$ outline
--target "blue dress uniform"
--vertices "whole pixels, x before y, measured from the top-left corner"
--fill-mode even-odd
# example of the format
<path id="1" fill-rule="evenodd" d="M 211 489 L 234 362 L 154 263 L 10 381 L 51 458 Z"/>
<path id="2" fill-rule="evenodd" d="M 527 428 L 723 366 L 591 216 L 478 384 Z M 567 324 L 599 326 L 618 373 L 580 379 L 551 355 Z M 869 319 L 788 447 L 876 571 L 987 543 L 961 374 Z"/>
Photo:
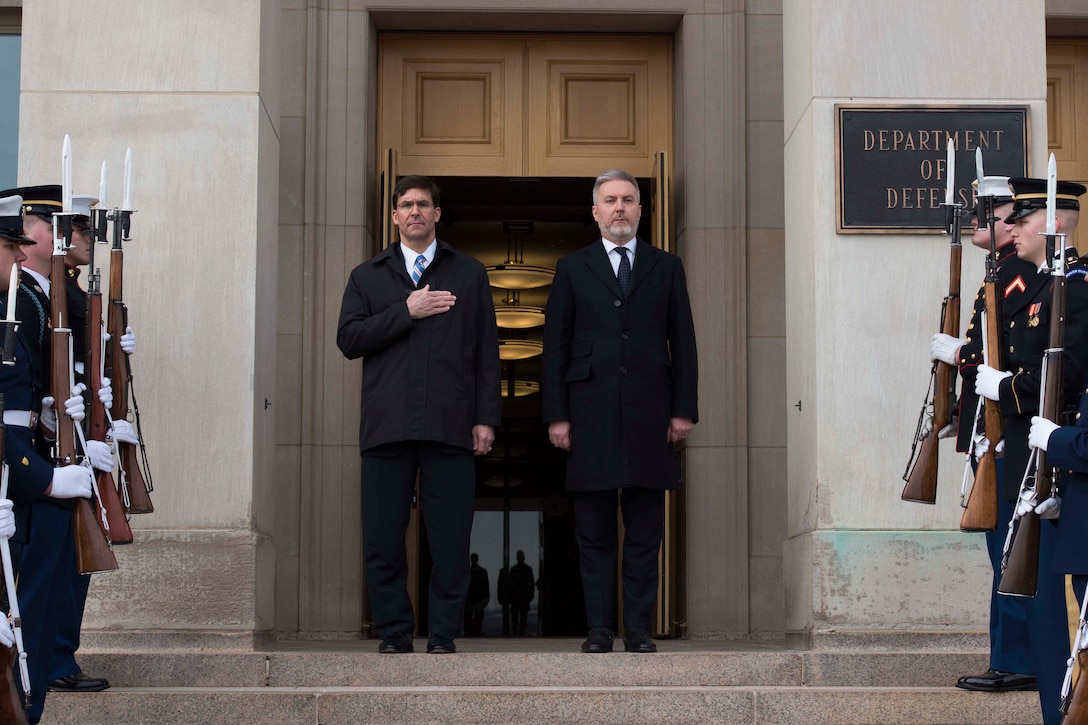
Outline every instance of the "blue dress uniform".
<path id="1" fill-rule="evenodd" d="M 1005 425 L 1004 477 L 1001 483 L 1001 500 L 1017 499 L 1029 456 L 1027 440 L 1031 417 L 1039 413 L 1041 356 L 1049 342 L 1051 274 L 1041 272 L 1028 281 L 1027 289 L 1003 321 L 1008 328 L 1009 369 L 1014 375 L 1002 381 L 1000 388 L 1000 405 Z M 1038 681 L 1044 723 L 1056 725 L 1061 719 L 1057 709 L 1069 651 L 1069 641 L 1064 577 L 1051 571 L 1051 562 L 1056 528 L 1046 525 L 1041 527 L 1038 589 L 1035 598 L 1023 599 L 1027 612 L 1027 642 Z M 1088 285 L 1085 281 L 1085 265 L 1078 260 L 1076 250 L 1069 249 L 1066 256 L 1067 274 L 1066 297 L 1065 357 L 1063 367 L 1064 401 L 1076 401 L 1085 380 L 1084 370 L 1088 369 Z"/>
<path id="2" fill-rule="evenodd" d="M 49 661 L 55 635 L 56 612 L 53 607 L 64 589 L 63 577 L 54 576 L 64 548 L 74 546 L 72 539 L 71 512 L 55 504 L 45 493 L 53 479 L 53 466 L 36 453 L 33 432 L 24 422 L 38 402 L 33 395 L 33 378 L 28 347 L 21 329 L 17 334 L 16 362 L 14 366 L 0 365 L 0 390 L 4 395 L 6 427 L 5 459 L 9 467 L 9 498 L 13 500 L 17 531 L 11 542 L 13 564 L 18 575 L 17 594 L 22 616 L 22 633 L 32 686 L 31 707 L 27 712 L 30 722 L 38 722 L 44 708 Z M 0 299 L 0 315 L 6 315 L 5 302 Z"/>
<path id="3" fill-rule="evenodd" d="M 1054 431 L 1050 436 L 1047 447 L 1047 460 L 1049 465 L 1065 470 L 1059 481 L 1059 488 L 1062 499 L 1061 513 L 1056 523 L 1051 564 L 1052 571 L 1057 574 L 1071 574 L 1073 578 L 1073 588 L 1079 604 L 1083 604 L 1085 588 L 1088 583 L 1088 488 L 1088 394 L 1082 395 L 1074 426 L 1063 426 Z M 1044 529 L 1054 528 L 1054 522 L 1043 521 Z"/>
<path id="4" fill-rule="evenodd" d="M 62 549 L 57 578 L 66 580 L 67 584 L 52 605 L 56 622 L 56 640 L 51 664 L 43 683 L 53 688 L 62 677 L 79 679 L 77 690 L 96 691 L 109 686 L 105 680 L 92 680 L 83 676 L 73 656 L 79 646 L 79 634 L 91 576 L 79 574 L 73 538 L 68 536 L 69 545 Z M 34 375 L 34 388 L 37 399 L 49 394 L 51 342 L 50 325 L 50 297 L 32 274 L 28 272 L 22 275 L 17 301 L 17 317 L 22 323 L 29 349 L 29 359 Z M 64 281 L 68 302 L 68 325 L 71 329 L 77 365 L 76 382 L 83 382 L 78 365 L 83 359 L 87 336 L 86 324 L 87 302 L 86 294 L 78 284 L 78 269 L 70 267 Z M 0 192 L 0 196 L 17 193 L 23 200 L 23 212 L 51 221 L 51 214 L 62 211 L 62 186 L 54 184 L 16 188 Z M 61 526 L 71 527 L 71 501 L 50 499 L 38 515 L 59 532 Z M 73 197 L 74 225 L 87 224 L 88 205 L 93 197 Z M 38 453 L 48 461 L 50 454 L 48 443 L 39 440 Z"/>
<path id="5" fill-rule="evenodd" d="M 1008 370 L 1012 375 L 1003 379 L 999 387 L 999 403 L 1005 424 L 1005 467 L 1001 493 L 1004 498 L 1016 498 L 1028 462 L 1030 419 L 1039 412 L 1042 356 L 1049 345 L 1049 330 L 1051 323 L 1051 273 L 1041 272 L 1028 280 L 1025 292 L 1005 315 L 1003 323 L 1008 329 Z M 1057 725 L 1061 718 L 1058 707 L 1069 651 L 1068 619 L 1063 575 L 1052 572 L 1052 561 L 1057 529 L 1052 525 L 1043 525 L 1040 536 L 1038 589 L 1028 608 L 1029 645 L 1038 679 L 1041 708 L 1045 725 Z M 1066 248 L 1064 261 L 1066 269 L 1063 374 L 1063 410 L 1075 409 L 1088 369 L 1088 270 L 1074 248 Z M 1008 223 L 1032 214 L 1046 214 L 1046 181 L 1041 179 L 1016 178 L 1009 181 L 1016 192 L 1013 213 L 1004 220 Z M 1085 186 L 1059 180 L 1057 184 L 1056 209 L 1079 209 L 1078 197 L 1085 193 Z"/>
<path id="6" fill-rule="evenodd" d="M 998 504 L 998 521 L 995 530 L 985 534 L 987 549 L 994 573 L 991 590 L 989 630 L 990 640 L 990 669 L 1000 673 L 1035 674 L 1034 662 L 1029 648 L 1028 615 L 1029 600 L 998 595 L 997 590 L 1000 579 L 1000 567 L 1007 530 L 1015 509 L 1015 499 L 999 495 Z M 960 350 L 959 372 L 962 379 L 959 407 L 959 424 L 957 434 L 957 451 L 967 453 L 972 450 L 977 421 L 978 399 L 974 386 L 977 369 L 984 359 L 982 335 L 982 312 L 985 308 L 984 294 L 981 289 L 975 299 L 973 315 L 965 334 L 966 341 Z M 1002 309 L 1014 309 L 1027 288 L 1027 280 L 1035 277 L 1037 272 L 1035 265 L 1017 257 L 1014 243 L 1009 242 L 996 251 L 998 301 Z M 982 676 L 961 678 L 959 686 L 969 689 L 1010 689 L 1018 686 L 993 687 L 997 683 Z M 997 457 L 997 480 L 1002 481 L 1005 458 Z M 1008 327 L 1002 326 L 1001 349 L 1008 350 Z M 1006 675 L 1001 685 L 1009 681 Z"/>
<path id="7" fill-rule="evenodd" d="M 57 577 L 66 577 L 68 585 L 56 610 L 62 613 L 58 618 L 55 642 L 49 668 L 48 682 L 52 683 L 63 678 L 81 675 L 81 669 L 75 659 L 75 654 L 80 645 L 80 633 L 91 576 L 79 572 L 74 544 L 63 552 Z M 83 352 L 87 350 L 86 333 L 87 293 L 77 284 L 78 268 L 68 267 L 65 281 L 73 343 L 78 365 Z M 45 360 L 40 363 L 32 359 L 35 370 L 49 367 L 49 346 L 42 351 Z M 75 374 L 77 382 L 85 382 L 86 377 L 77 370 Z M 104 686 L 94 684 L 92 689 L 102 689 L 109 684 L 104 681 L 94 680 Z"/>

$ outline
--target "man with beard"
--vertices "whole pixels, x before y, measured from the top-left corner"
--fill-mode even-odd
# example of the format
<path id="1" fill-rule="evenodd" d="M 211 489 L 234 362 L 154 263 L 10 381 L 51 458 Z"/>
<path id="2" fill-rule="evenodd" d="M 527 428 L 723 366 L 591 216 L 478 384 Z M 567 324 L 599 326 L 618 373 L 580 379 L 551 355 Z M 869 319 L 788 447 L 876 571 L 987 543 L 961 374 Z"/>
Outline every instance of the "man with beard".
<path id="1" fill-rule="evenodd" d="M 622 581 L 624 641 L 627 652 L 653 653 L 657 648 L 648 636 L 658 579 L 657 557 L 664 531 L 665 491 L 679 487 L 679 469 L 673 444 L 687 438 L 697 420 L 697 359 L 694 329 L 684 270 L 680 259 L 635 238 L 641 213 L 637 180 L 626 171 L 610 170 L 598 177 L 593 188 L 593 215 L 601 231 L 601 240 L 559 260 L 547 305 L 542 370 L 543 411 L 551 444 L 568 452 L 565 487 L 572 493 L 589 634 L 581 649 L 587 653 L 611 652 L 617 621 L 617 504 L 622 509 L 624 528 Z"/>

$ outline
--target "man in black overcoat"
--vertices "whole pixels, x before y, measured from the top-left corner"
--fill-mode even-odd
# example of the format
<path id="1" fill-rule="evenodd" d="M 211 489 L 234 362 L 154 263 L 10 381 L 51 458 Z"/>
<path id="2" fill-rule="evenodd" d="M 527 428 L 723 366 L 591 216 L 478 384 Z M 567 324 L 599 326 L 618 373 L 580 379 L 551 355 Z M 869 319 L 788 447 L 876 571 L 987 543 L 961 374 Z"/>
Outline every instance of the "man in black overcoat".
<path id="1" fill-rule="evenodd" d="M 369 599 L 382 654 L 412 652 L 415 620 L 407 589 L 406 533 L 418 471 L 422 519 L 433 561 L 428 597 L 428 653 L 452 653 L 470 581 L 470 534 L 474 511 L 475 473 L 474 456 L 488 453 L 502 415 L 497 326 L 490 287 L 484 266 L 434 237 L 440 213 L 438 187 L 424 176 L 408 176 L 399 181 L 392 192 L 393 218 L 401 239 L 352 271 L 344 293 L 337 334 L 337 345 L 348 359 L 364 358 L 360 431 L 364 558 Z"/>
<path id="2" fill-rule="evenodd" d="M 635 238 L 641 213 L 637 181 L 628 172 L 611 170 L 597 178 L 593 192 L 593 214 L 603 238 L 559 261 L 547 305 L 542 370 L 543 412 L 552 444 L 568 452 L 565 488 L 572 493 L 589 634 L 582 652 L 610 652 L 617 623 L 617 504 L 622 508 L 624 527 L 623 556 L 623 617 L 625 650 L 632 652 L 656 652 L 649 633 L 658 577 L 657 557 L 664 530 L 665 491 L 679 486 L 679 468 L 673 444 L 687 437 L 698 419 L 696 342 L 684 271 L 680 259 Z"/>

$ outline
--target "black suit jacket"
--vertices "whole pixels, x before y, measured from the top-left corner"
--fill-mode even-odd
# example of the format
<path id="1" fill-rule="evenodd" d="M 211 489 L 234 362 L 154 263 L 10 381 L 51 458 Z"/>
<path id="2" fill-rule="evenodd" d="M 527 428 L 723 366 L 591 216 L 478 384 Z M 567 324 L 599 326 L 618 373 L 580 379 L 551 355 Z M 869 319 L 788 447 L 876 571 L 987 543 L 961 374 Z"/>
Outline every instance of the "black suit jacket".
<path id="1" fill-rule="evenodd" d="M 566 485 L 569 491 L 593 491 L 633 486 L 659 489 L 676 488 L 680 481 L 675 451 L 666 439 L 670 417 L 698 419 L 697 396 L 698 366 L 694 328 L 683 266 L 680 258 L 638 241 L 627 298 L 622 293 L 601 240 L 559 260 L 547 305 L 542 370 L 543 415 L 546 423 L 570 420 L 572 449 L 568 458 Z"/>

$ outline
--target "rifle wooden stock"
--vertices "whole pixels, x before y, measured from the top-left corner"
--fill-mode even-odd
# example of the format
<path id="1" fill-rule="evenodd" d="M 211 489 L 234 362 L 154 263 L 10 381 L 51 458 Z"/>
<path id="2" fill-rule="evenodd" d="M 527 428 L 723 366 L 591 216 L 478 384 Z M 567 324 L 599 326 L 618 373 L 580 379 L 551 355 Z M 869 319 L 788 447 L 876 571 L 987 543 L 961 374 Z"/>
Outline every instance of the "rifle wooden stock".
<path id="1" fill-rule="evenodd" d="M 973 485 L 964 512 L 961 517 L 960 528 L 964 531 L 993 531 L 997 525 L 998 491 L 996 458 L 993 451 L 993 443 L 990 448 L 978 462 Z"/>
<path id="2" fill-rule="evenodd" d="M 934 383 L 933 396 L 933 426 L 931 431 L 920 443 L 921 447 L 901 493 L 901 500 L 930 504 L 936 503 L 939 449 L 937 444 L 939 432 L 951 422 L 951 414 L 954 403 L 956 367 L 943 362 L 935 362 L 933 372 Z M 951 232 L 949 282 L 948 294 L 942 302 L 940 332 L 958 338 L 960 325 L 960 294 L 962 247 L 960 240 L 959 207 L 953 207 L 949 228 Z"/>
<path id="3" fill-rule="evenodd" d="M 1039 414 L 1053 422 L 1061 421 L 1062 400 L 1064 321 L 1066 312 L 1064 263 L 1052 262 L 1060 273 L 1051 274 L 1051 317 L 1048 348 L 1044 356 L 1045 377 Z M 1021 516 L 1012 532 L 1012 539 L 998 589 L 999 593 L 1017 596 L 1034 596 L 1037 590 L 1040 540 L 1040 524 L 1038 515 L 1032 510 Z M 1039 504 L 1049 497 L 1055 482 L 1055 470 L 1047 465 L 1045 451 L 1035 450 L 1036 467 L 1034 473 L 1035 499 Z M 1031 478 L 1032 472 L 1027 470 L 1025 478 Z M 1032 462 L 1029 457 L 1028 469 Z"/>
<path id="4" fill-rule="evenodd" d="M 51 391 L 54 397 L 57 420 L 56 464 L 62 466 L 76 463 L 74 422 L 63 410 L 63 402 L 69 398 L 71 389 L 70 348 L 71 330 L 67 328 L 67 297 L 65 287 L 64 254 L 54 254 L 52 259 L 50 292 L 51 322 L 53 327 L 51 345 Z M 118 564 L 100 525 L 95 522 L 95 512 L 90 500 L 83 498 L 74 498 L 73 521 L 78 569 L 81 575 L 118 569 Z"/>
<path id="5" fill-rule="evenodd" d="M 933 431 L 921 441 L 917 458 L 901 494 L 901 500 L 921 503 L 934 504 L 936 500 L 938 461 L 938 441 L 937 430 L 935 422 Z"/>
<path id="6" fill-rule="evenodd" d="M 1068 697 L 1063 703 L 1062 711 L 1064 714 L 1061 725 L 1088 725 L 1088 684 L 1084 683 L 1088 666 L 1088 649 L 1082 649 L 1074 654 L 1079 670 L 1079 672 Z"/>
<path id="7" fill-rule="evenodd" d="M 23 706 L 21 690 L 15 679 L 16 662 L 18 655 L 15 647 L 0 647 L 0 670 L 4 673 L 0 679 L 2 683 L 2 692 L 0 692 L 0 722 L 15 725 L 27 725 L 29 721 Z"/>
<path id="8" fill-rule="evenodd" d="M 987 452 L 978 463 L 972 488 L 959 527 L 964 531 L 990 531 L 996 529 L 998 518 L 998 483 L 995 449 L 1002 436 L 1002 426 L 1000 410 L 996 401 L 986 399 L 984 406 L 985 434 L 989 444 Z M 1002 358 L 1001 333 L 995 274 L 988 274 L 984 287 L 985 309 L 986 353 L 985 358 L 1003 369 L 1000 362 Z"/>
<path id="9" fill-rule="evenodd" d="M 105 408 L 97 394 L 102 384 L 102 298 L 95 273 L 91 280 L 88 296 L 88 336 L 89 358 L 87 366 L 87 380 L 91 390 L 89 418 L 89 434 L 91 439 L 104 443 L 107 433 Z M 98 493 L 95 520 L 101 523 L 104 509 L 109 530 L 104 532 L 112 545 L 133 543 L 133 534 L 124 512 L 124 508 L 112 472 L 95 470 Z"/>
<path id="10" fill-rule="evenodd" d="M 129 413 L 128 401 L 130 373 L 127 355 L 120 346 L 120 338 L 125 332 L 126 326 L 124 305 L 122 301 L 123 283 L 123 252 L 118 241 L 111 252 L 109 295 L 108 330 L 111 336 L 109 344 L 109 358 L 112 371 L 112 382 L 114 398 L 111 414 L 115 420 L 126 420 Z M 144 476 L 140 467 L 136 447 L 131 443 L 117 442 L 123 471 L 122 484 L 127 489 L 128 505 L 127 514 L 153 513 L 154 508 Z"/>

